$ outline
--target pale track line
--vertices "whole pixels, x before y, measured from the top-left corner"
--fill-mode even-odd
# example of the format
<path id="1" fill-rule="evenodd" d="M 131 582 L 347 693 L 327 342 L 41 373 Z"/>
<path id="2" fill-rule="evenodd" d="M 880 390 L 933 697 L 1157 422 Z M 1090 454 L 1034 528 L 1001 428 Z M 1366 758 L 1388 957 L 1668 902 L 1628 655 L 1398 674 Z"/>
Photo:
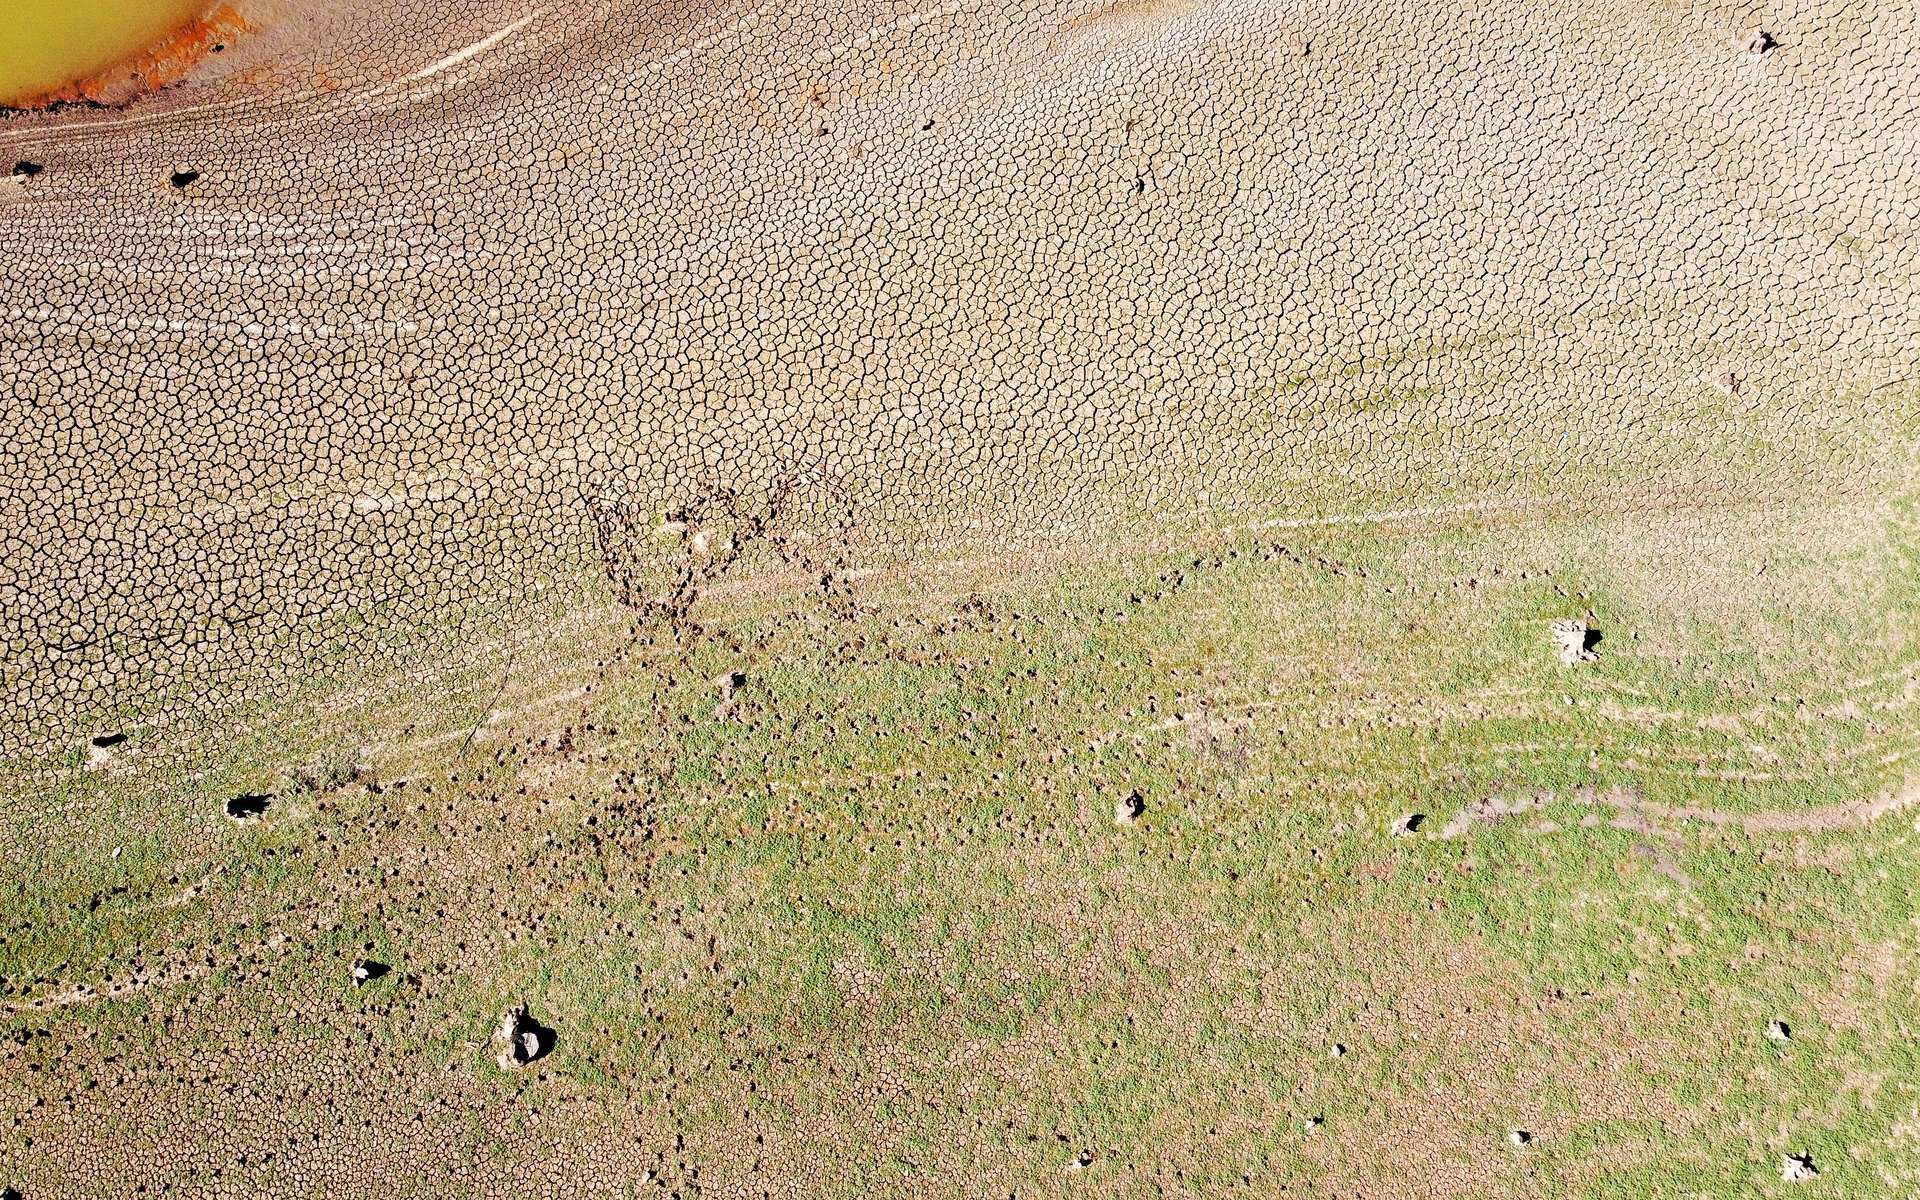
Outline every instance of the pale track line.
<path id="1" fill-rule="evenodd" d="M 468 60 L 506 39 L 544 13 L 544 8 L 536 10 L 459 50 L 448 55 L 407 77 L 399 82 L 408 83 L 429 78 Z"/>

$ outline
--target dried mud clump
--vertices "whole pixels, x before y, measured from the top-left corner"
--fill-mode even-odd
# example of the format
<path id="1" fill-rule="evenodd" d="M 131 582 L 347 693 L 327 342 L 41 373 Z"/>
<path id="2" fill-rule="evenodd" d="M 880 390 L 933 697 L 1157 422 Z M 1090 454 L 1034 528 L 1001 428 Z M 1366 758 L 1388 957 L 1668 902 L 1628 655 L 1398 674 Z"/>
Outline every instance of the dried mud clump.
<path id="1" fill-rule="evenodd" d="M 248 823 L 257 821 L 263 817 L 269 806 L 272 797 L 264 794 L 243 794 L 231 798 L 225 802 L 223 809 L 225 816 L 236 823 Z"/>
<path id="2" fill-rule="evenodd" d="M 1783 1157 L 1780 1173 L 1782 1181 L 1788 1183 L 1798 1183 L 1810 1181 L 1820 1174 L 1810 1153 L 1788 1153 Z"/>
<path id="3" fill-rule="evenodd" d="M 509 1010 L 503 1017 L 494 1038 L 497 1049 L 497 1060 L 502 1069 L 515 1070 L 525 1067 L 542 1058 L 550 1052 L 554 1041 L 553 1031 L 532 1018 L 526 1006 L 522 1005 Z"/>
<path id="4" fill-rule="evenodd" d="M 289 772 L 291 790 L 297 794 L 310 796 L 325 795 L 371 778 L 361 748 L 329 750 Z"/>
<path id="5" fill-rule="evenodd" d="M 1560 660 L 1565 666 L 1596 661 L 1598 657 L 1596 647 L 1600 634 L 1584 621 L 1571 618 L 1554 619 L 1549 628 Z"/>
<path id="6" fill-rule="evenodd" d="M 714 718 L 723 718 L 729 716 L 734 711 L 737 698 L 747 683 L 747 676 L 743 670 L 729 670 L 715 679 L 714 683 L 719 693 L 719 698 L 712 711 Z"/>
<path id="7" fill-rule="evenodd" d="M 117 751 L 128 743 L 130 735 L 120 732 L 110 732 L 95 735 L 89 739 L 86 749 L 86 764 L 92 768 L 99 768 L 111 761 Z"/>

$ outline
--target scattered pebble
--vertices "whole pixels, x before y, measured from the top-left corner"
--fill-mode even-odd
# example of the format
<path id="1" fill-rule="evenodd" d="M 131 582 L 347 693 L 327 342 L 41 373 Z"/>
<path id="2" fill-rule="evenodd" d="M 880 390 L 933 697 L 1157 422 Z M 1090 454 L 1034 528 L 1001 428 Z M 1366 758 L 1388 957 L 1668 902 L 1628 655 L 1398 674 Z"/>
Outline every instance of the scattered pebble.
<path id="1" fill-rule="evenodd" d="M 1092 1150 L 1084 1150 L 1064 1167 L 1065 1172 L 1074 1173 L 1084 1170 L 1092 1164 L 1094 1157 Z"/>
<path id="2" fill-rule="evenodd" d="M 1418 832 L 1426 822 L 1426 814 L 1418 813 L 1409 813 L 1396 820 L 1392 828 L 1392 834 L 1396 837 L 1408 836 Z"/>
<path id="3" fill-rule="evenodd" d="M 1774 1042 L 1783 1043 L 1791 1040 L 1791 1029 L 1785 1022 L 1778 1020 L 1769 1021 L 1766 1031 L 1766 1036 Z"/>
<path id="4" fill-rule="evenodd" d="M 1347 1051 L 1347 1047 L 1341 1043 L 1333 1043 L 1329 1049 L 1329 1056 L 1333 1058 L 1339 1058 L 1344 1056 Z"/>
<path id="5" fill-rule="evenodd" d="M 1135 823 L 1144 812 L 1144 798 L 1140 792 L 1135 791 L 1115 802 L 1115 824 L 1122 826 L 1129 826 Z"/>
<path id="6" fill-rule="evenodd" d="M 1508 1138 L 1511 1145 L 1516 1148 L 1523 1148 L 1530 1144 L 1533 1139 L 1529 1130 L 1516 1128 L 1509 1131 Z"/>

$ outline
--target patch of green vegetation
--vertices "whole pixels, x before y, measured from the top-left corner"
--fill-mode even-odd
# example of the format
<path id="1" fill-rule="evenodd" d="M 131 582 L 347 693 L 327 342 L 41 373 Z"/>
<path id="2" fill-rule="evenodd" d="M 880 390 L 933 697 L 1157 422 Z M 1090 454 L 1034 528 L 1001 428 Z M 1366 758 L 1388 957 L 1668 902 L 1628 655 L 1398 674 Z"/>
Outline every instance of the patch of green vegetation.
<path id="1" fill-rule="evenodd" d="M 1894 1113 L 1859 1084 L 1913 1069 L 1911 989 L 1860 965 L 1911 941 L 1901 903 L 1912 882 L 1893 825 L 1746 829 L 1745 816 L 1807 816 L 1893 787 L 1909 729 L 1879 716 L 1906 688 L 1899 613 L 1914 598 L 1912 513 L 1835 525 L 1759 507 L 1738 518 L 1744 553 L 1693 549 L 1689 576 L 1672 585 L 1661 518 L 1438 524 L 1407 540 L 1347 527 L 1238 532 L 1077 568 L 963 580 L 948 595 L 884 577 L 862 584 L 863 616 L 837 617 L 807 594 L 702 602 L 695 627 L 625 638 L 625 615 L 522 644 L 527 670 L 487 725 L 505 653 L 400 681 L 321 690 L 266 714 L 196 774 L 156 780 L 69 768 L 54 798 L 95 814 L 76 828 L 150 828 L 115 858 L 56 834 L 48 870 L 0 873 L 10 912 L 0 969 L 19 995 L 43 996 L 165 946 L 205 968 L 114 1000 L 12 1017 L 105 1036 L 212 995 L 262 1041 L 369 1030 L 423 1089 L 451 1073 L 508 1110 L 562 1092 L 611 1114 L 638 1103 L 694 1141 L 770 1132 L 802 1112 L 855 1191 L 901 1191 L 931 1160 L 961 1154 L 995 1191 L 1055 1178 L 1084 1149 L 1092 1185 L 1149 1162 L 1203 1191 L 1286 1183 L 1363 1190 L 1386 1145 L 1422 1136 L 1483 1195 L 1666 1195 L 1777 1175 L 1780 1128 L 1837 1184 L 1865 1191 L 1899 1152 Z M 502 1011 L 522 1001 L 560 1034 L 553 1056 L 516 1075 L 494 1065 L 490 1037 Z M 218 819 L 222 797 L 281 778 L 303 779 L 255 826 Z M 1588 615 L 1603 635 L 1594 664 L 1560 664 L 1546 622 Z M 357 988 L 344 971 L 362 953 L 395 969 Z M 1145 813 L 1118 826 L 1114 800 L 1137 790 Z M 497 1127 L 478 1124 L 456 1140 L 486 1153 Z M 419 708 L 395 703 L 416 690 L 459 698 Z M 724 705 L 715 678 L 737 670 L 747 680 Z M 282 1018 L 314 993 L 337 1005 Z M 1784 1045 L 1763 1036 L 1774 1018 L 1795 1029 Z M 588 681 L 591 695 L 540 708 Z"/>

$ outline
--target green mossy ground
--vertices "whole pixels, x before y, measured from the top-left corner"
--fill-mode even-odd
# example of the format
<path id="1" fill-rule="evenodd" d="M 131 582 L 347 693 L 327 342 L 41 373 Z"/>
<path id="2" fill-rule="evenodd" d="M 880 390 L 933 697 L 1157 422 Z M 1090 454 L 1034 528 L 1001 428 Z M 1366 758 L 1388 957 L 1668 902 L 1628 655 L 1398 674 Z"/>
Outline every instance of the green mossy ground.
<path id="1" fill-rule="evenodd" d="M 65 766 L 14 777 L 40 793 L 40 856 L 0 869 L 9 1003 L 139 974 L 176 978 L 53 1010 L 15 1007 L 9 1028 L 112 1031 L 151 1047 L 156 1018 L 218 998 L 226 1025 L 269 1043 L 308 1030 L 370 1038 L 402 1075 L 476 1077 L 510 1106 L 565 1096 L 577 1121 L 646 1119 L 700 1147 L 806 1126 L 759 1149 L 773 1171 L 832 1150 L 842 1194 L 1053 1189 L 1082 1147 L 1095 1156 L 1073 1184 L 1112 1194 L 1395 1190 L 1429 1176 L 1438 1194 L 1612 1197 L 1771 1194 L 1785 1150 L 1812 1151 L 1822 1175 L 1796 1195 L 1888 1195 L 1910 1176 L 1916 1018 L 1911 814 L 1776 830 L 1781 814 L 1821 814 L 1906 787 L 1919 578 L 1911 507 L 1840 505 L 1746 511 L 1239 532 L 1098 559 L 998 561 L 858 581 L 859 616 L 835 615 L 804 589 L 722 584 L 677 634 L 597 601 L 591 582 L 482 652 L 405 673 L 332 680 L 207 732 L 143 733 L 105 769 Z M 486 1040 L 503 1007 L 523 999 L 562 1036 L 532 1082 L 500 1073 Z M 1604 635 L 1596 664 L 1557 662 L 1545 623 L 1587 613 Z M 289 787 L 302 765 L 362 748 L 378 794 L 358 782 Z M 1490 797 L 1534 799 L 1529 810 L 1440 836 L 1465 808 Z M 228 823 L 223 798 L 253 788 L 277 793 L 261 823 Z M 394 964 L 393 975 L 356 989 L 345 968 L 360 953 Z M 446 1133 L 475 1155 L 504 1153 L 491 1126 Z M 1147 805 L 1135 826 L 1114 824 L 1114 799 L 1137 789 Z M 714 678 L 735 669 L 749 681 L 719 716 Z M 39 1074 L 7 1086 L 44 1099 L 63 1085 Z"/>

